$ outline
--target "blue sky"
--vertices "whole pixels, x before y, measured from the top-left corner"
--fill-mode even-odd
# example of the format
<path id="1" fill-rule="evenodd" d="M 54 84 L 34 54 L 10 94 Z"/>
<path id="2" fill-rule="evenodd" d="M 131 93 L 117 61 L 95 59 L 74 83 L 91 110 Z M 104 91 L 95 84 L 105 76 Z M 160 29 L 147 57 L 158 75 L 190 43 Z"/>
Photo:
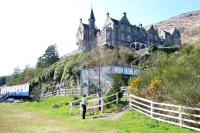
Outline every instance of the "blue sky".
<path id="1" fill-rule="evenodd" d="M 101 16 L 103 14 L 104 16 L 106 11 L 109 11 L 111 15 L 112 16 L 119 19 L 122 15 L 122 12 L 127 12 L 128 17 L 131 22 L 137 24 L 142 23 L 145 25 L 151 24 L 160 21 L 167 19 L 173 16 L 178 15 L 181 13 L 187 12 L 189 11 L 200 10 L 200 1 L 198 0 L 95 0 L 91 3 L 93 3 L 93 7 L 96 14 L 98 14 L 97 18 Z"/>
<path id="2" fill-rule="evenodd" d="M 38 57 L 42 55 L 48 46 L 56 43 L 59 53 L 61 56 L 77 49 L 76 43 L 76 31 L 78 27 L 80 18 L 82 18 L 83 22 L 87 23 L 87 19 L 89 18 L 91 6 L 92 5 L 96 19 L 96 24 L 98 28 L 102 27 L 106 18 L 106 12 L 109 12 L 111 17 L 117 19 L 121 19 L 123 12 L 126 12 L 131 23 L 137 25 L 141 23 L 147 25 L 164 20 L 179 14 L 182 13 L 195 10 L 200 10 L 200 0 L 0 0 L 0 60 L 1 61 L 0 68 L 0 76 L 11 74 L 17 66 L 22 70 L 26 65 L 35 66 Z"/>

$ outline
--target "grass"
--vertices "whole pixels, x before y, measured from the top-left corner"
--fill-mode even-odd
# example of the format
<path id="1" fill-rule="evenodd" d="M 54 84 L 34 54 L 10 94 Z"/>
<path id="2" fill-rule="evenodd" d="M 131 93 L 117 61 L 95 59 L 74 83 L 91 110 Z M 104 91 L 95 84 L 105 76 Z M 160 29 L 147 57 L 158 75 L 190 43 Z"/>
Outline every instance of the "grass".
<path id="1" fill-rule="evenodd" d="M 0 131 L 4 133 L 4 130 L 6 133 L 13 132 L 56 132 L 95 132 L 117 133 L 175 133 L 179 132 L 184 133 L 195 133 L 195 131 L 183 128 L 169 124 L 150 119 L 150 118 L 143 115 L 135 111 L 131 110 L 126 110 L 123 115 L 119 119 L 115 120 L 110 120 L 106 118 L 99 118 L 97 119 L 88 115 L 86 120 L 81 120 L 81 117 L 79 115 L 71 116 L 69 114 L 69 106 L 66 105 L 74 99 L 71 97 L 54 97 L 48 99 L 41 102 L 35 102 L 16 104 L 10 104 L 8 103 L 0 104 L 0 122 L 1 120 L 0 127 Z M 53 104 L 57 104 L 60 108 L 52 108 Z M 16 121 L 15 127 L 13 127 L 13 121 Z M 114 109 L 118 106 L 113 105 Z M 107 112 L 111 111 L 108 108 Z"/>
<path id="2" fill-rule="evenodd" d="M 23 109 L 39 112 L 46 115 L 53 116 L 67 116 L 65 115 L 69 114 L 69 108 L 68 104 L 72 101 L 73 101 L 73 97 L 58 96 L 56 97 L 50 98 L 42 101 L 40 102 L 28 102 L 20 104 L 12 104 L 15 106 L 19 107 Z M 56 108 L 53 108 L 54 105 L 58 105 L 60 107 Z"/>

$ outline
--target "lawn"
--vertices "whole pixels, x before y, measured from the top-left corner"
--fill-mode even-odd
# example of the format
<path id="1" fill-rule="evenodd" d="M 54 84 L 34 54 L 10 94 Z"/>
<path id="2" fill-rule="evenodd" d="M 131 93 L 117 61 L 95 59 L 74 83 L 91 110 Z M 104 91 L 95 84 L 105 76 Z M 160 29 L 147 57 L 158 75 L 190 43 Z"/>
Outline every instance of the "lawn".
<path id="1" fill-rule="evenodd" d="M 126 110 L 120 118 L 115 120 L 109 120 L 108 118 L 100 117 L 87 116 L 87 120 L 82 120 L 80 116 L 76 115 L 70 116 L 69 113 L 69 106 L 66 105 L 74 98 L 70 97 L 54 97 L 40 102 L 22 103 L 16 104 L 4 103 L 0 104 L 0 130 L 2 133 L 17 132 L 23 133 L 30 132 L 54 132 L 58 133 L 62 132 L 83 133 L 88 133 L 92 132 L 97 133 L 146 133 L 194 133 L 195 131 L 183 128 L 169 124 L 150 119 L 150 118 L 132 110 Z M 51 108 L 56 104 L 60 108 Z"/>

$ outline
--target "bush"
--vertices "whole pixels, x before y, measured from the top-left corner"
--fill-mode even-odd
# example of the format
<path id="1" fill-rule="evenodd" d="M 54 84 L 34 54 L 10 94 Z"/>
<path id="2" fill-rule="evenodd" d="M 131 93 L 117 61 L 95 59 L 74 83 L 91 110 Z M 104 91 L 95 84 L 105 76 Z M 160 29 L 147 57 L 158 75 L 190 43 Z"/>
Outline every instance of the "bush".
<path id="1" fill-rule="evenodd" d="M 156 78 L 152 79 L 147 87 L 147 91 L 150 93 L 155 94 L 160 86 L 161 81 L 159 77 L 154 77 Z"/>
<path id="2" fill-rule="evenodd" d="M 189 55 L 194 48 L 195 47 L 191 45 L 187 45 L 185 46 L 181 49 L 181 53 L 184 55 Z"/>
<path id="3" fill-rule="evenodd" d="M 168 54 L 161 52 L 156 52 L 144 63 L 148 62 L 149 70 L 141 73 L 142 78 L 141 82 L 142 92 L 141 91 L 142 96 L 161 102 L 166 102 L 185 105 L 188 106 L 200 107 L 200 103 L 198 99 L 200 98 L 200 81 L 198 78 L 200 74 L 200 48 L 196 48 L 192 46 L 189 45 L 184 47 L 178 52 L 170 54 Z"/>
<path id="4" fill-rule="evenodd" d="M 141 94 L 140 88 L 141 84 L 141 79 L 142 81 L 141 77 L 137 77 L 135 78 L 130 78 L 129 83 L 127 84 L 129 84 L 128 88 L 128 92 L 131 93 L 135 94 L 136 96 L 140 96 Z"/>
<path id="5" fill-rule="evenodd" d="M 129 77 L 118 75 L 114 75 L 113 78 L 113 85 L 112 90 L 111 88 L 107 94 L 107 96 L 118 93 L 119 92 L 118 96 L 119 100 L 123 95 L 121 91 L 121 87 L 123 86 L 127 86 L 127 84 Z M 116 98 L 114 96 L 112 97 L 110 97 L 105 100 L 107 102 L 112 101 Z"/>

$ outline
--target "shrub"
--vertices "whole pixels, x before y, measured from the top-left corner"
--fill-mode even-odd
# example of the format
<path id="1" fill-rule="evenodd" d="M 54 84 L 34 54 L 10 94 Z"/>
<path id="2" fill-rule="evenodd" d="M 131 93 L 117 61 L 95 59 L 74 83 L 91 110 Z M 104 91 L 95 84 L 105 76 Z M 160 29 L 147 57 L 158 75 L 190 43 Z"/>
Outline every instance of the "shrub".
<path id="1" fill-rule="evenodd" d="M 141 91 L 139 90 L 141 83 L 142 80 L 141 77 L 137 77 L 135 78 L 131 78 L 129 81 L 128 92 L 131 93 L 136 94 L 134 95 L 140 96 L 141 95 Z"/>
<path id="2" fill-rule="evenodd" d="M 195 47 L 191 45 L 187 45 L 185 46 L 181 49 L 181 53 L 187 55 L 189 55 L 194 48 Z"/>
<path id="3" fill-rule="evenodd" d="M 147 91 L 152 94 L 155 94 L 156 93 L 158 88 L 160 87 L 161 81 L 159 77 L 154 77 L 156 78 L 152 79 L 147 87 Z"/>
<path id="4" fill-rule="evenodd" d="M 120 93 L 121 90 L 122 85 L 123 86 L 127 86 L 128 78 L 130 77 L 126 77 L 119 75 L 114 75 L 113 78 L 113 86 L 111 90 L 109 90 L 109 93 L 108 91 L 107 96 L 114 94 L 117 94 L 115 93 L 119 92 L 118 96 L 119 100 L 123 95 L 121 91 Z M 115 99 L 114 95 L 113 97 L 110 97 L 105 100 L 107 102 L 111 101 Z"/>
<path id="5" fill-rule="evenodd" d="M 157 100 L 159 102 L 166 102 L 184 105 L 189 106 L 200 107 L 200 103 L 198 99 L 200 99 L 200 81 L 198 78 L 200 74 L 200 62 L 199 57 L 200 59 L 200 48 L 197 48 L 189 45 L 184 47 L 178 52 L 170 54 L 167 54 L 162 52 L 158 52 L 152 53 L 152 56 L 145 62 L 148 62 L 150 67 L 148 71 L 144 71 L 141 76 L 142 76 L 141 88 L 147 88 L 142 90 L 142 96 L 147 97 L 153 100 Z"/>

